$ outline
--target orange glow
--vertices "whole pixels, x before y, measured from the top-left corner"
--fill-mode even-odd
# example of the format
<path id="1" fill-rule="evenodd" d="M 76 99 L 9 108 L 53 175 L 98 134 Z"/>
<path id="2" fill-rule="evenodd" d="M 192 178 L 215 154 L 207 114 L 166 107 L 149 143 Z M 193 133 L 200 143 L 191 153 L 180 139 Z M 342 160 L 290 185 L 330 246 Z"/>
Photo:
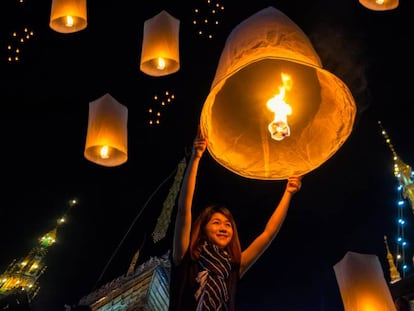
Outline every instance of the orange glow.
<path id="1" fill-rule="evenodd" d="M 379 300 L 371 293 L 366 292 L 360 294 L 360 302 L 359 300 L 360 308 L 357 310 L 366 311 L 376 311 L 381 310 L 383 306 L 381 301 L 377 301 Z"/>
<path id="2" fill-rule="evenodd" d="M 359 3 L 363 5 L 365 7 L 371 10 L 378 11 L 383 11 L 396 9 L 399 5 L 399 0 L 359 0 Z"/>
<path id="3" fill-rule="evenodd" d="M 355 252 L 348 251 L 344 257 L 338 263 L 334 265 L 334 269 L 345 311 L 396 311 L 394 303 L 383 273 L 381 264 L 377 255 L 355 253 Z"/>
<path id="4" fill-rule="evenodd" d="M 52 0 L 52 4 L 49 24 L 50 28 L 57 32 L 62 33 L 71 33 L 83 30 L 87 27 L 87 11 L 86 0 Z"/>
<path id="5" fill-rule="evenodd" d="M 74 20 L 72 16 L 66 16 L 66 19 L 65 26 L 69 27 L 73 27 L 74 23 Z"/>
<path id="6" fill-rule="evenodd" d="M 109 157 L 108 151 L 109 147 L 106 145 L 102 147 L 100 151 L 100 155 L 102 159 L 108 159 Z"/>
<path id="7" fill-rule="evenodd" d="M 164 70 L 166 67 L 166 60 L 165 62 L 164 58 L 160 57 L 158 59 L 157 65 L 157 69 L 162 70 Z"/>

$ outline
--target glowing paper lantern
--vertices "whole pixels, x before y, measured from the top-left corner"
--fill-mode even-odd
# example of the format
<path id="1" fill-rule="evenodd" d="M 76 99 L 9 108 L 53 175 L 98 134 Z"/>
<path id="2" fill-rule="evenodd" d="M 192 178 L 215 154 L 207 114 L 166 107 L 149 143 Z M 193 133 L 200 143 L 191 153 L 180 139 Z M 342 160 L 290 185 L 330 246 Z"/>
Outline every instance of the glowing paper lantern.
<path id="1" fill-rule="evenodd" d="M 105 95 L 89 103 L 89 114 L 87 135 L 84 156 L 90 161 L 103 166 L 111 167 L 120 165 L 127 161 L 127 122 L 128 112 L 127 108 L 118 102 L 110 94 Z"/>
<path id="2" fill-rule="evenodd" d="M 359 3 L 365 7 L 371 10 L 378 11 L 382 11 L 391 10 L 397 8 L 399 4 L 399 0 L 359 0 Z"/>
<path id="3" fill-rule="evenodd" d="M 163 76 L 177 72 L 180 68 L 179 53 L 179 20 L 170 15 L 169 13 L 164 10 L 160 12 L 160 13 L 144 22 L 144 27 L 142 49 L 140 65 L 140 70 L 145 73 L 151 76 Z"/>
<path id="4" fill-rule="evenodd" d="M 396 309 L 393 299 L 388 287 L 383 273 L 382 268 L 377 256 L 368 254 L 362 254 L 348 251 L 341 261 L 334 265 L 334 269 L 345 311 L 392 311 Z"/>
<path id="5" fill-rule="evenodd" d="M 87 13 L 86 0 L 52 0 L 51 12 L 49 25 L 51 29 L 57 32 L 64 33 L 71 33 L 83 30 L 87 27 Z"/>
<path id="6" fill-rule="evenodd" d="M 304 174 L 318 167 L 327 160 L 340 148 L 351 133 L 356 113 L 356 106 L 351 93 L 345 84 L 334 75 L 323 69 L 319 58 L 309 40 L 299 27 L 284 14 L 273 7 L 269 7 L 260 11 L 239 24 L 230 34 L 223 49 L 210 91 L 202 109 L 200 121 L 201 132 L 209 139 L 208 149 L 213 158 L 222 165 L 235 173 L 248 178 L 269 180 L 285 179 L 291 176 Z M 281 108 L 282 114 L 275 112 L 276 108 Z"/>

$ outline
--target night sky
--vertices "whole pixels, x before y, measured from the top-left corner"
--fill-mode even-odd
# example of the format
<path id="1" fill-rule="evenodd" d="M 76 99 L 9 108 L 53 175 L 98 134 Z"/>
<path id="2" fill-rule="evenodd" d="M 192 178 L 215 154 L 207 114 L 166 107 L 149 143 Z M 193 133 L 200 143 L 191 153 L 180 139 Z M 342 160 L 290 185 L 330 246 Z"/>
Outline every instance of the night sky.
<path id="1" fill-rule="evenodd" d="M 325 68 L 345 82 L 354 96 L 358 110 L 352 133 L 336 154 L 304 177 L 302 189 L 294 198 L 282 229 L 272 245 L 243 278 L 239 286 L 238 310 L 341 311 L 343 307 L 333 267 L 349 251 L 378 255 L 386 278 L 390 279 L 383 235 L 387 235 L 391 250 L 395 249 L 397 229 L 397 180 L 394 176 L 392 154 L 380 131 L 379 120 L 387 131 L 400 158 L 409 165 L 414 165 L 414 150 L 412 144 L 412 49 L 413 41 L 409 2 L 402 0 L 398 9 L 381 12 L 370 11 L 354 0 L 320 0 L 307 2 L 296 0 L 232 2 L 222 1 L 226 9 L 219 15 L 220 25 L 207 29 L 215 35 L 211 40 L 199 36 L 192 22 L 196 17 L 192 11 L 197 7 L 207 12 L 208 6 L 205 1 L 191 1 L 192 5 L 176 1 L 119 2 L 114 0 L 88 0 L 88 27 L 79 33 L 59 34 L 49 28 L 50 2 L 25 0 L 22 4 L 15 0 L 1 1 L 3 17 L 0 22 L 0 124 L 2 176 L 0 225 L 3 239 L 0 254 L 0 272 L 4 271 L 10 262 L 27 254 L 39 237 L 54 227 L 57 219 L 66 212 L 69 199 L 78 198 L 79 204 L 69 212 L 67 223 L 59 228 L 57 243 L 51 248 L 47 257 L 47 270 L 40 280 L 41 289 L 33 307 L 35 311 L 64 311 L 64 304 L 75 304 L 94 289 L 127 272 L 134 253 L 141 247 L 138 264 L 167 252 L 170 246 L 172 226 L 163 240 L 154 243 L 151 236 L 179 163 L 191 148 L 204 101 L 208 94 L 225 40 L 235 26 L 261 9 L 272 6 L 286 14 L 309 36 Z M 242 245 L 247 245 L 259 233 L 283 192 L 286 181 L 268 181 L 249 179 L 235 174 L 220 165 L 206 152 L 200 165 L 195 203 L 198 208 L 212 201 L 226 203 L 235 214 Z M 88 104 L 107 93 L 128 108 L 128 161 L 119 167 L 103 167 L 86 160 L 83 155 L 88 119 Z M 169 76 L 151 77 L 138 70 L 144 21 L 158 14 L 162 9 L 180 20 L 180 71 Z M 10 33 L 22 31 L 25 26 L 34 31 L 34 36 L 20 47 L 20 62 L 9 62 L 7 45 L 13 40 Z M 159 125 L 149 125 L 150 116 L 148 109 L 157 105 L 153 97 L 170 91 L 176 96 L 171 105 L 163 107 Z M 406 207 L 407 235 L 409 246 L 414 219 L 408 202 Z M 408 276 L 412 271 L 412 251 L 407 250 Z"/>

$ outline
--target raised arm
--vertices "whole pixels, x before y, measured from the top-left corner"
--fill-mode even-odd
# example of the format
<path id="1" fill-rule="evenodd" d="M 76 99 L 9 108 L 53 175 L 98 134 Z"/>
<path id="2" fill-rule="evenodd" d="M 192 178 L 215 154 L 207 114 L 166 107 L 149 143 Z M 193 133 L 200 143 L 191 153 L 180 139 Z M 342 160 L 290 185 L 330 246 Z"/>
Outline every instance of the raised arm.
<path id="1" fill-rule="evenodd" d="M 173 252 L 172 256 L 174 264 L 178 265 L 182 259 L 189 246 L 192 220 L 192 205 L 199 162 L 207 146 L 207 140 L 203 137 L 199 128 L 193 143 L 192 153 L 187 166 L 180 191 L 178 201 L 178 207 L 175 225 L 173 244 Z"/>
<path id="2" fill-rule="evenodd" d="M 301 181 L 302 177 L 290 177 L 287 182 L 286 188 L 280 201 L 267 223 L 264 230 L 242 253 L 240 271 L 240 277 L 242 277 L 246 271 L 250 268 L 269 246 L 276 236 L 280 229 L 283 223 L 287 213 L 293 194 L 297 192 L 301 187 Z"/>

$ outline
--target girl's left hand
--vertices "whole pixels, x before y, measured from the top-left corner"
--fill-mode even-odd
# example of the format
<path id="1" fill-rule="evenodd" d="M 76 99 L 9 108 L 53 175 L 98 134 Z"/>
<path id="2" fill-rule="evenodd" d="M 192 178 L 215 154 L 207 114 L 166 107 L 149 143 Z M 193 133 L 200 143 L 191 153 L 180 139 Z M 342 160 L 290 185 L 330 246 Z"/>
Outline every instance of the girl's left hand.
<path id="1" fill-rule="evenodd" d="M 288 180 L 286 188 L 286 191 L 293 194 L 300 190 L 302 184 L 301 179 L 302 181 L 302 176 L 295 176 L 293 177 L 289 177 Z"/>

